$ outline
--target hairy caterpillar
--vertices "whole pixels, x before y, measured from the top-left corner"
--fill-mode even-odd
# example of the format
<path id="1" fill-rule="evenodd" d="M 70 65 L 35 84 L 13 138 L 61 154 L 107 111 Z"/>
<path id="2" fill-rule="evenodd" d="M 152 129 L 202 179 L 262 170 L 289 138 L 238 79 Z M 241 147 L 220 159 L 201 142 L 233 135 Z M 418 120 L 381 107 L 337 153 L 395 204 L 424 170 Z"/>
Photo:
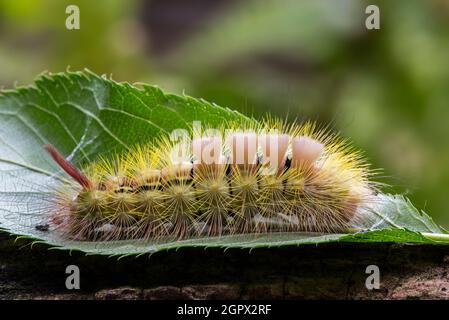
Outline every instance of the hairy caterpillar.
<path id="1" fill-rule="evenodd" d="M 44 146 L 53 158 L 73 179 L 58 189 L 54 207 L 50 212 L 49 223 L 68 238 L 73 240 L 106 241 L 126 239 L 152 240 L 168 237 L 179 239 L 202 236 L 218 236 L 230 234 L 303 231 L 333 233 L 346 231 L 364 218 L 359 212 L 370 200 L 378 185 L 369 179 L 373 174 L 360 152 L 356 151 L 344 140 L 311 123 L 286 125 L 282 121 L 269 119 L 257 124 L 252 123 L 228 124 L 217 130 L 209 129 L 193 133 L 193 138 L 187 137 L 174 141 L 164 136 L 155 142 L 136 146 L 127 152 L 110 159 L 101 159 L 79 170 L 71 164 L 51 145 Z"/>

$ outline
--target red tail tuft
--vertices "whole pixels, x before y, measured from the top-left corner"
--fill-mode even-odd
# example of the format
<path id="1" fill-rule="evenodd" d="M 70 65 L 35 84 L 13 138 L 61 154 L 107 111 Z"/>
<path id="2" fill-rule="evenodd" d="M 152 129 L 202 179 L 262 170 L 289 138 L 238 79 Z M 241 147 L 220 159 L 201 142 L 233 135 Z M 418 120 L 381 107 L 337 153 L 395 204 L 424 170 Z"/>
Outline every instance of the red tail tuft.
<path id="1" fill-rule="evenodd" d="M 87 189 L 91 188 L 92 184 L 90 180 L 82 173 L 72 164 L 64 158 L 61 154 L 53 145 L 48 144 L 43 147 L 49 152 L 49 153 L 55 161 L 62 169 L 79 183 L 83 187 Z"/>

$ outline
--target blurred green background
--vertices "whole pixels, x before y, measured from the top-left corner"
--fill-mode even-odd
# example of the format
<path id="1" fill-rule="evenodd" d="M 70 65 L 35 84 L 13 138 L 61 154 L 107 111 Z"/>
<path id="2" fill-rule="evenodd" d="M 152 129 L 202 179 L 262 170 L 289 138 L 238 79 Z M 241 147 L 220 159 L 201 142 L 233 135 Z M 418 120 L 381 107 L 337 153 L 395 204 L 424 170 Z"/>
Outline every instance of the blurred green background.
<path id="1" fill-rule="evenodd" d="M 449 14 L 449 0 L 397 0 L 393 1 L 327 0 L 273 0 L 269 1 L 251 0 L 103 0 L 99 1 L 53 0 L 0 0 L 0 85 L 7 88 L 29 84 L 43 71 L 55 72 L 88 68 L 97 73 L 111 74 L 115 80 L 156 84 L 169 91 L 203 97 L 214 102 L 257 116 L 270 112 L 285 118 L 313 119 L 330 124 L 366 152 L 374 166 L 385 169 L 380 181 L 393 185 L 386 191 L 406 193 L 417 206 L 430 214 L 442 225 L 449 229 L 448 195 L 449 189 Z M 374 3 L 380 7 L 381 30 L 365 29 L 365 7 Z M 81 12 L 81 30 L 67 30 L 65 8 L 70 4 L 78 5 Z"/>

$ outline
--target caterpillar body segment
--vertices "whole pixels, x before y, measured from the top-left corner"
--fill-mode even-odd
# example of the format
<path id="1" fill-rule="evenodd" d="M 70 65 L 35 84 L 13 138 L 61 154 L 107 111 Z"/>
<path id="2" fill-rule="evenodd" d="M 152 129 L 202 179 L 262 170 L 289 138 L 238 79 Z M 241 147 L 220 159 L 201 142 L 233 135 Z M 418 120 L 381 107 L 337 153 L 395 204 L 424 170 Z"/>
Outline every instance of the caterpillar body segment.
<path id="1" fill-rule="evenodd" d="M 372 173 L 360 153 L 352 149 L 349 144 L 335 135 L 319 129 L 312 123 L 288 126 L 277 120 L 270 119 L 259 125 L 250 125 L 230 130 L 221 129 L 206 133 L 202 132 L 182 141 L 172 141 L 167 136 L 154 143 L 135 146 L 131 150 L 112 159 L 101 159 L 79 170 L 65 160 L 53 146 L 45 146 L 51 156 L 74 180 L 61 187 L 57 194 L 55 210 L 50 213 L 51 225 L 70 239 L 92 241 L 108 241 L 128 239 L 143 240 L 156 240 L 162 238 L 182 239 L 205 236 L 219 236 L 233 234 L 300 231 L 329 233 L 344 232 L 362 218 L 359 213 L 376 189 L 376 183 L 369 181 Z"/>

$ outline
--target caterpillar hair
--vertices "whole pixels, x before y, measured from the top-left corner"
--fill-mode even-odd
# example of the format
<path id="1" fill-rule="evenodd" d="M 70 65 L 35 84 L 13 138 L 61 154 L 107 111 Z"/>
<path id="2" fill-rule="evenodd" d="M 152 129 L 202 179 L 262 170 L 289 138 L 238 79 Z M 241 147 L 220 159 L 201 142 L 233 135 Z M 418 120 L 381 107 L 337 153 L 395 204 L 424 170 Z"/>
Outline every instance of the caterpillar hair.
<path id="1" fill-rule="evenodd" d="M 111 158 L 102 158 L 79 169 L 66 160 L 53 146 L 47 145 L 46 149 L 56 162 L 73 180 L 65 183 L 57 190 L 54 209 L 50 210 L 49 224 L 71 240 L 106 241 L 127 239 L 144 240 L 155 240 L 163 238 L 185 239 L 194 237 L 230 235 L 234 234 L 301 231 L 328 233 L 346 232 L 364 220 L 362 212 L 372 198 L 378 185 L 371 180 L 373 172 L 359 151 L 354 150 L 348 142 L 310 122 L 288 125 L 272 119 L 256 124 L 226 124 L 227 129 L 205 130 L 181 139 L 171 139 L 165 136 L 155 142 L 137 145 L 126 152 Z"/>

